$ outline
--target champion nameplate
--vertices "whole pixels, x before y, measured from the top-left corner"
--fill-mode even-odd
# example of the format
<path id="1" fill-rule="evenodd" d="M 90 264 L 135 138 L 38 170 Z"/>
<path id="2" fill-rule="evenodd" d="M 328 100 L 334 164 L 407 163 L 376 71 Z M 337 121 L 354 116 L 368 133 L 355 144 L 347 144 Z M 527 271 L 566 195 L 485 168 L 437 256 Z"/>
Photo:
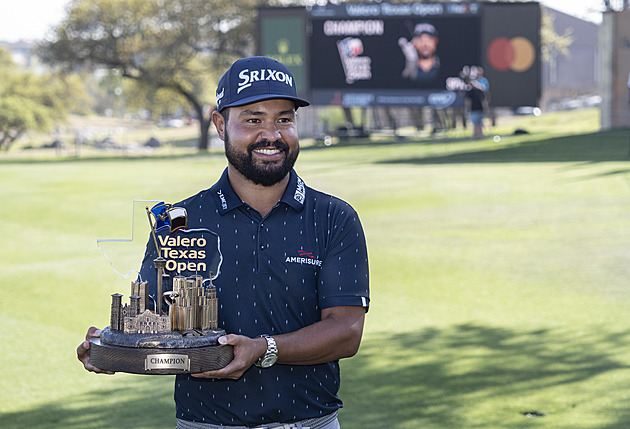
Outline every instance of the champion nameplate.
<path id="1" fill-rule="evenodd" d="M 190 361 L 188 355 L 170 354 L 158 354 L 154 355 L 147 355 L 145 361 L 145 370 L 149 371 L 152 370 L 157 370 L 168 369 L 190 371 Z"/>

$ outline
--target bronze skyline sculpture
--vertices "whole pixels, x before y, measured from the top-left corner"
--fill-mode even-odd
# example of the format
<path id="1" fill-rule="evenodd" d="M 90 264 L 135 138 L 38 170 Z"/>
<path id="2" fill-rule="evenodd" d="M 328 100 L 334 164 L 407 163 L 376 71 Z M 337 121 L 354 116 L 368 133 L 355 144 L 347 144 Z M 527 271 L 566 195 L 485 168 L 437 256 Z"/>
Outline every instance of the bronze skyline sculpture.
<path id="1" fill-rule="evenodd" d="M 159 245 L 171 242 L 176 244 L 207 243 L 206 238 L 186 237 L 173 237 L 179 231 L 188 232 L 186 213 L 185 209 L 162 203 L 156 204 L 153 208 L 145 207 L 158 257 L 153 261 L 156 269 L 156 294 L 153 300 L 155 311 L 150 310 L 151 299 L 148 281 L 139 280 L 131 282 L 131 292 L 128 305 L 122 302 L 123 295 L 119 293 L 112 294 L 110 318 L 110 325 L 101 331 L 101 337 L 91 340 L 90 359 L 94 366 L 110 371 L 144 374 L 164 374 L 197 373 L 224 367 L 233 359 L 232 346 L 220 346 L 217 339 L 226 332 L 218 327 L 218 301 L 216 289 L 212 283 L 212 272 L 208 270 L 206 279 L 199 273 L 188 276 L 166 274 L 167 263 L 176 266 L 192 266 L 189 261 L 174 261 L 163 257 L 169 253 Z M 155 233 L 166 228 L 170 234 L 169 238 L 158 237 Z M 206 263 L 194 263 L 194 267 L 208 268 Z M 163 304 L 168 305 L 168 312 L 163 311 Z M 187 251 L 176 254 L 189 254 Z"/>

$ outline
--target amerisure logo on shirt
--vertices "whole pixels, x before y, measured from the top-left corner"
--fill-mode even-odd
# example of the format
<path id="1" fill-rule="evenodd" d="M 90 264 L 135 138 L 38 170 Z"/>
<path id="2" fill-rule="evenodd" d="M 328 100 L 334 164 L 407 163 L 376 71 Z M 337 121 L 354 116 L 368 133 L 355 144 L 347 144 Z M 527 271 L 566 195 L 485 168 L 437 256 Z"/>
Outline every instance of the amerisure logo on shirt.
<path id="1" fill-rule="evenodd" d="M 322 265 L 322 261 L 318 259 L 314 256 L 312 252 L 308 252 L 303 250 L 297 250 L 297 256 L 287 256 L 284 263 L 291 263 L 303 265 L 311 265 L 321 267 Z"/>

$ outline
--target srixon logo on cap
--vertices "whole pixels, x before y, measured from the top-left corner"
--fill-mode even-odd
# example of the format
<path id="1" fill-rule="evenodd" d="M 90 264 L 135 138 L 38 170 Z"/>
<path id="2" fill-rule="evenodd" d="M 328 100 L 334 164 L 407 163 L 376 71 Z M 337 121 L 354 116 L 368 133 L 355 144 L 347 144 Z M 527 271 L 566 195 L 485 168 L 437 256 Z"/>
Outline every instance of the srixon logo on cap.
<path id="1" fill-rule="evenodd" d="M 249 87 L 255 82 L 262 81 L 276 81 L 287 85 L 293 88 L 293 77 L 288 74 L 278 70 L 268 69 L 253 70 L 245 69 L 239 73 L 239 77 L 241 80 L 238 84 L 237 94 Z"/>

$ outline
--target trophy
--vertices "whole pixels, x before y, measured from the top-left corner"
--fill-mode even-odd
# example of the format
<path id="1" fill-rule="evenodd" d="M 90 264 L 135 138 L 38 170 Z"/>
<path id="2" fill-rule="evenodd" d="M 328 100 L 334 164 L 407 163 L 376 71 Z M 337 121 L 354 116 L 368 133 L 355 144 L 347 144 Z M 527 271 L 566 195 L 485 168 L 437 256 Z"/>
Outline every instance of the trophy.
<path id="1" fill-rule="evenodd" d="M 110 325 L 102 330 L 100 338 L 90 339 L 90 362 L 94 366 L 108 371 L 155 375 L 197 373 L 223 368 L 233 359 L 233 346 L 219 345 L 218 338 L 226 334 L 224 330 L 218 328 L 218 301 L 216 289 L 212 282 L 219 276 L 222 260 L 219 235 L 205 228 L 189 228 L 185 209 L 160 202 L 151 208 L 145 207 L 151 230 L 151 240 L 155 246 L 156 257 L 152 260 L 156 278 L 132 280 L 129 301 L 123 305 L 123 295 L 119 293 L 112 294 Z M 133 227 L 131 240 L 98 240 L 98 243 L 113 241 L 133 241 Z M 155 281 L 155 288 L 149 288 L 149 281 Z M 154 294 L 149 294 L 149 289 L 155 290 Z"/>

